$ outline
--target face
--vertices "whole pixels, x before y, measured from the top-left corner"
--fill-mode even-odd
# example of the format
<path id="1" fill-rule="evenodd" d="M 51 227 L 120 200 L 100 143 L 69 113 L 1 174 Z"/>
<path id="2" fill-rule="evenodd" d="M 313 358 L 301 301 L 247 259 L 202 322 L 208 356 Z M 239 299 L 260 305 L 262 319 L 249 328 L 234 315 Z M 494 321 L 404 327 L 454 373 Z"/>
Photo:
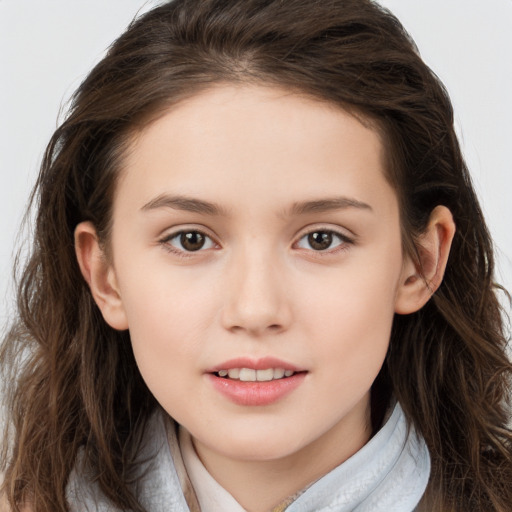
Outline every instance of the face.
<path id="1" fill-rule="evenodd" d="M 402 253 L 397 197 L 383 174 L 383 148 L 378 133 L 337 107 L 273 88 L 219 86 L 179 104 L 142 131 L 133 143 L 123 168 L 114 201 L 109 279 L 118 301 L 109 313 L 104 307 L 105 318 L 115 327 L 129 329 L 138 366 L 148 386 L 165 410 L 191 433 L 199 451 L 225 458 L 264 461 L 296 456 L 312 449 L 343 452 L 345 458 L 361 447 L 369 437 L 369 390 L 383 363 L 388 346 L 392 322 L 409 266 Z"/>

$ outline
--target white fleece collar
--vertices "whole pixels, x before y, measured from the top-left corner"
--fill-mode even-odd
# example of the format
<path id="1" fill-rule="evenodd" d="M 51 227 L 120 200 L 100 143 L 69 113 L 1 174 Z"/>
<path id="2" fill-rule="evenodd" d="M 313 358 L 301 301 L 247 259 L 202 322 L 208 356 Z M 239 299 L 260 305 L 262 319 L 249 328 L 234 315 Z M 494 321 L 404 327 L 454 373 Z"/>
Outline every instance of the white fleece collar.
<path id="1" fill-rule="evenodd" d="M 397 403 L 380 431 L 359 451 L 342 464 L 313 484 L 286 508 L 286 512 L 318 512 L 323 511 L 350 512 L 354 511 L 383 512 L 412 512 L 424 493 L 430 473 L 430 458 L 424 442 L 418 439 L 412 430 L 408 431 L 403 411 Z M 242 506 L 223 488 L 210 475 L 196 454 L 190 436 L 186 430 L 180 427 L 179 432 L 179 442 L 184 463 L 197 497 L 202 512 L 244 512 Z"/>
<path id="2" fill-rule="evenodd" d="M 408 429 L 404 414 L 399 404 L 396 404 L 392 413 L 381 429 L 363 448 L 342 464 L 310 486 L 287 508 L 287 512 L 414 512 L 426 488 L 430 472 L 430 457 L 424 441 L 418 437 L 413 428 Z M 175 469 L 183 466 L 176 437 L 168 440 L 164 414 L 155 414 L 148 426 L 145 446 L 141 454 L 141 471 L 143 476 L 134 490 L 148 512 L 190 512 L 183 491 L 183 482 Z M 71 512 L 117 512 L 94 484 L 80 468 L 79 462 L 70 477 L 67 492 Z M 170 450 L 178 460 L 175 466 Z"/>
<path id="3" fill-rule="evenodd" d="M 413 428 L 408 428 L 402 408 L 397 402 L 390 417 L 376 435 L 360 450 L 350 458 L 311 486 L 294 502 L 286 510 L 290 512 L 409 512 L 414 511 L 425 491 L 430 475 L 430 457 L 424 440 L 417 435 Z"/>

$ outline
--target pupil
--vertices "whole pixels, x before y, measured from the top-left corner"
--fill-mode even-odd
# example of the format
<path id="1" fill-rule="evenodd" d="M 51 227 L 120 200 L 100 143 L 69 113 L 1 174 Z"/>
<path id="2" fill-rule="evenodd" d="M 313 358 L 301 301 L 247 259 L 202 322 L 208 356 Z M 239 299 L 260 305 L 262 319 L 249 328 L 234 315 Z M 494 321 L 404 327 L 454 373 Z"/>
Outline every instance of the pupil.
<path id="1" fill-rule="evenodd" d="M 327 249 L 331 246 L 332 242 L 332 234 L 328 232 L 316 232 L 308 234 L 308 241 L 311 247 L 316 250 L 323 250 Z"/>
<path id="2" fill-rule="evenodd" d="M 200 249 L 204 246 L 205 241 L 205 237 L 201 233 L 197 232 L 189 232 L 187 233 L 182 233 L 180 239 L 181 244 L 186 250 L 191 251 L 196 251 Z"/>

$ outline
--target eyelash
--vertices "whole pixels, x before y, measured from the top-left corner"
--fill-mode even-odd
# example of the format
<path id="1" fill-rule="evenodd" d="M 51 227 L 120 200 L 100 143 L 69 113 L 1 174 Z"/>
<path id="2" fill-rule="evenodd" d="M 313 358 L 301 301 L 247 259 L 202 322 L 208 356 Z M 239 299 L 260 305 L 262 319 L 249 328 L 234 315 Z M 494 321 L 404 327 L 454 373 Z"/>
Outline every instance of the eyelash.
<path id="1" fill-rule="evenodd" d="M 354 244 L 354 240 L 346 235 L 332 229 L 322 228 L 317 229 L 313 229 L 301 235 L 297 242 L 293 244 L 299 248 L 310 251 L 316 255 L 323 256 L 335 254 L 348 249 L 348 246 Z M 207 244 L 214 246 L 217 244 L 210 235 L 199 229 L 182 229 L 182 230 L 172 233 L 162 238 L 159 242 L 166 250 L 180 257 L 187 258 L 192 257 L 196 253 L 202 252 L 207 249 L 212 249 L 210 246 L 205 249 L 203 244 L 198 250 L 188 250 L 184 248 L 181 241 L 182 249 L 176 247 L 171 244 L 173 240 L 178 239 L 184 235 L 192 234 L 199 235 L 205 238 Z M 334 241 L 334 239 L 338 239 L 339 243 L 333 248 L 329 247 L 325 249 L 316 250 L 312 248 L 308 248 L 298 247 L 299 243 L 304 239 L 315 234 L 321 234 L 331 236 L 331 245 Z"/>
<path id="2" fill-rule="evenodd" d="M 186 258 L 193 257 L 195 253 L 201 252 L 204 250 L 202 245 L 198 250 L 192 251 L 186 250 L 185 248 L 181 249 L 174 247 L 171 243 L 173 240 L 178 239 L 184 235 L 191 234 L 201 235 L 203 237 L 213 245 L 217 245 L 211 236 L 199 229 L 183 229 L 176 232 L 170 234 L 161 239 L 159 242 L 164 248 L 166 250 L 180 257 Z M 212 247 L 207 247 L 208 250 Z"/>
<path id="3" fill-rule="evenodd" d="M 331 245 L 334 241 L 334 239 L 338 239 L 338 244 L 333 247 L 329 247 L 325 249 L 318 250 L 303 248 L 306 250 L 311 250 L 315 255 L 324 256 L 332 255 L 347 250 L 349 246 L 354 244 L 354 240 L 346 235 L 335 230 L 326 228 L 316 228 L 318 229 L 313 229 L 301 235 L 297 242 L 293 245 L 297 246 L 303 240 L 315 234 L 329 235 L 331 238 Z"/>

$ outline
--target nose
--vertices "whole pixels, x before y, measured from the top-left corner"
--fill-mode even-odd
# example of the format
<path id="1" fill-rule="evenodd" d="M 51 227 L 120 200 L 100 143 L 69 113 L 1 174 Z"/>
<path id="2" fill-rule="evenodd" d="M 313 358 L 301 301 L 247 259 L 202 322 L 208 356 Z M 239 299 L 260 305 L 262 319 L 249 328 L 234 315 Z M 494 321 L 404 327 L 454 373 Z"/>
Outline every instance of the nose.
<path id="1" fill-rule="evenodd" d="M 224 327 L 231 332 L 244 332 L 253 336 L 258 336 L 285 331 L 289 327 L 291 320 L 291 308 L 284 277 L 285 273 L 276 256 L 272 251 L 256 251 L 252 250 L 234 256 L 229 263 L 229 270 L 224 289 L 225 297 L 222 313 L 222 322 Z"/>

